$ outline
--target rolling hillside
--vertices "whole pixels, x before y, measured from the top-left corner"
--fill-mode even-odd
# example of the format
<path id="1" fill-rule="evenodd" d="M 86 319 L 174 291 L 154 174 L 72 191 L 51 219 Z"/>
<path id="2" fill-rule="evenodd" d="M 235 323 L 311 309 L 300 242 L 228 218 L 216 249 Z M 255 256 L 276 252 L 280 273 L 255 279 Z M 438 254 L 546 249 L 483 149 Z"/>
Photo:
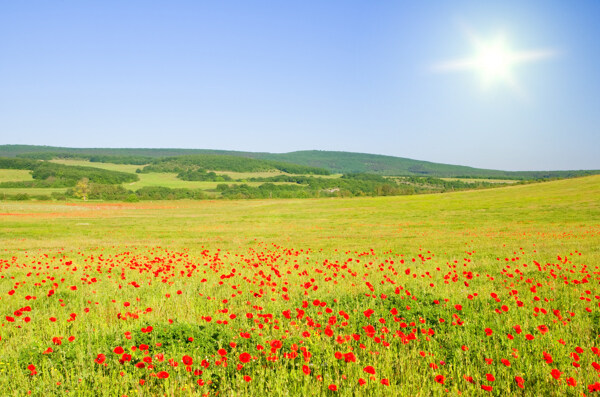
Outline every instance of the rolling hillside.
<path id="1" fill-rule="evenodd" d="M 600 170 L 542 171 L 509 171 L 482 169 L 464 166 L 444 164 L 398 157 L 371 154 L 329 151 L 299 151 L 279 154 L 275 153 L 231 151 L 219 150 L 197 149 L 91 148 L 76 148 L 24 145 L 0 145 L 0 157 L 30 157 L 37 158 L 66 157 L 70 156 L 97 162 L 118 162 L 127 161 L 131 164 L 140 164 L 152 162 L 159 158 L 198 154 L 206 154 L 225 155 L 291 163 L 311 167 L 323 168 L 332 173 L 371 173 L 383 175 L 410 176 L 455 177 L 510 179 L 541 179 L 564 178 L 600 174 Z M 130 157 L 124 161 L 123 157 Z"/>

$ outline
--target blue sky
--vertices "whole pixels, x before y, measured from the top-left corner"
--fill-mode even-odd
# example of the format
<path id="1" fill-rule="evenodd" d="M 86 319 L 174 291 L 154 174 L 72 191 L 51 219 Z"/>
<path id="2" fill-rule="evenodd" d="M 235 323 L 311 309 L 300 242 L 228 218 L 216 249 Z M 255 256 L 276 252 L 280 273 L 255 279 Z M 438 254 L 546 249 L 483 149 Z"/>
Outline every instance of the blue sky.
<path id="1" fill-rule="evenodd" d="M 37 144 L 76 147 L 167 147 L 279 152 L 312 149 L 377 153 L 437 162 L 507 170 L 572 169 L 600 169 L 600 1 L 407 2 L 393 1 L 228 1 L 210 2 L 170 1 L 77 1 L 0 1 L 0 144 Z M 439 62 L 473 56 L 474 49 L 465 32 L 466 27 L 486 41 L 502 32 L 513 50 L 551 49 L 556 55 L 548 59 L 515 65 L 511 72 L 522 93 L 501 82 L 484 88 L 476 71 L 437 73 L 431 67 Z"/>

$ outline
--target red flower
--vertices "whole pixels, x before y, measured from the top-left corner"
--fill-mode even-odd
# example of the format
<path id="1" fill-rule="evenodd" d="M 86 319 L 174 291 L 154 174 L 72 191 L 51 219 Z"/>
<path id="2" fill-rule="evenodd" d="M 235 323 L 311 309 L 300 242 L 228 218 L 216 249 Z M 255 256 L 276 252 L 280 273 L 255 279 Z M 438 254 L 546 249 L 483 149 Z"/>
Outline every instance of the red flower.
<path id="1" fill-rule="evenodd" d="M 551 376 L 557 380 L 559 379 L 562 373 L 557 369 L 553 369 L 551 372 Z"/>
<path id="2" fill-rule="evenodd" d="M 243 363 L 248 363 L 250 361 L 251 357 L 249 353 L 245 352 L 239 355 L 239 360 Z"/>
<path id="3" fill-rule="evenodd" d="M 495 381 L 495 377 L 491 374 L 487 373 L 489 374 L 486 374 L 486 379 L 491 382 Z"/>
<path id="4" fill-rule="evenodd" d="M 366 380 L 362 378 L 360 378 L 359 381 L 358 381 L 361 386 L 365 384 L 366 384 Z"/>
<path id="5" fill-rule="evenodd" d="M 389 380 L 385 378 L 383 379 L 381 379 L 381 384 L 386 385 L 384 386 L 389 386 Z"/>
<path id="6" fill-rule="evenodd" d="M 337 391 L 337 386 L 334 384 L 330 384 L 328 388 L 330 389 L 328 390 Z"/>
<path id="7" fill-rule="evenodd" d="M 245 375 L 243 379 L 245 380 L 243 381 L 250 382 L 252 378 L 250 377 L 251 376 Z"/>
<path id="8" fill-rule="evenodd" d="M 168 378 L 169 376 L 168 372 L 164 371 L 161 371 L 156 374 L 157 378 L 162 379 Z"/>
<path id="9" fill-rule="evenodd" d="M 444 384 L 445 380 L 445 377 L 442 375 L 437 375 L 435 378 L 435 380 L 437 383 Z"/>
<path id="10" fill-rule="evenodd" d="M 96 359 L 93 361 L 96 362 L 97 364 L 101 364 L 106 360 L 106 356 L 104 354 L 100 353 L 101 354 L 98 354 Z"/>
<path id="11" fill-rule="evenodd" d="M 576 380 L 572 377 L 568 378 L 567 377 L 566 381 L 569 386 L 575 387 L 577 383 L 576 384 Z"/>
<path id="12" fill-rule="evenodd" d="M 306 365 L 303 365 L 302 371 L 303 369 L 304 374 L 309 375 L 311 372 L 310 368 Z"/>
<path id="13" fill-rule="evenodd" d="M 112 351 L 116 354 L 120 354 L 119 355 L 124 353 L 124 349 L 120 346 L 118 346 Z"/>
<path id="14" fill-rule="evenodd" d="M 600 382 L 596 382 L 595 384 L 589 385 L 588 384 L 588 389 L 591 393 L 592 392 L 600 391 Z"/>
<path id="15" fill-rule="evenodd" d="M 487 336 L 491 336 L 493 332 L 492 329 L 488 328 L 487 328 L 484 330 Z"/>
<path id="16" fill-rule="evenodd" d="M 482 389 L 486 391 L 492 391 L 493 389 L 493 387 L 491 386 L 485 385 L 481 385 L 481 389 Z"/>
<path id="17" fill-rule="evenodd" d="M 375 374 L 375 370 L 374 367 L 370 366 L 365 366 L 367 367 L 364 367 L 363 371 L 369 374 L 373 375 Z"/>
<path id="18" fill-rule="evenodd" d="M 519 376 L 515 376 L 515 382 L 516 382 L 518 387 L 520 388 L 524 388 L 524 380 L 523 378 Z"/>
<path id="19" fill-rule="evenodd" d="M 217 353 L 221 356 L 225 356 L 227 353 L 225 349 L 219 349 Z"/>
<path id="20" fill-rule="evenodd" d="M 184 355 L 182 359 L 182 361 L 185 365 L 189 366 L 193 364 L 193 360 L 192 357 L 188 356 L 189 355 Z"/>

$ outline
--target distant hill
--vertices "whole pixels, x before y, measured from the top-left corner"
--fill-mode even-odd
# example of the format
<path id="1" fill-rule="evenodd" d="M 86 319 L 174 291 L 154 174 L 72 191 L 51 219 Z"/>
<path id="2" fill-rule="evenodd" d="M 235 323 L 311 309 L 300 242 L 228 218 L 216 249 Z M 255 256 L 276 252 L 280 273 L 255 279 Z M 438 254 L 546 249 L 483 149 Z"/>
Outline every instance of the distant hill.
<path id="1" fill-rule="evenodd" d="M 300 151 L 278 154 L 274 153 L 197 149 L 94 148 L 74 148 L 26 145 L 0 145 L 0 157 L 40 157 L 43 152 L 48 156 L 69 154 L 101 162 L 116 162 L 121 161 L 115 157 L 131 157 L 131 164 L 140 164 L 145 160 L 151 162 L 157 158 L 199 154 L 210 154 L 234 156 L 291 163 L 304 166 L 322 168 L 334 173 L 372 173 L 381 175 L 398 176 L 464 177 L 473 178 L 517 179 L 540 179 L 563 178 L 600 174 L 600 170 L 544 171 L 508 171 L 483 169 L 457 165 L 444 164 L 398 157 L 361 153 L 330 151 Z"/>

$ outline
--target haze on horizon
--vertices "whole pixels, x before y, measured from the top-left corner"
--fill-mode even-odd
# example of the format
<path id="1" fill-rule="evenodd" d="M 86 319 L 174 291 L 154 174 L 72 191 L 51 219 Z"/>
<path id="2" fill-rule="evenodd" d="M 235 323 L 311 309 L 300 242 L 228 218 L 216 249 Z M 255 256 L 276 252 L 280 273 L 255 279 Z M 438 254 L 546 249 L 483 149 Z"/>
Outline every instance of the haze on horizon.
<path id="1" fill-rule="evenodd" d="M 26 144 L 75 147 L 195 148 L 269 152 L 285 152 L 314 149 L 382 154 L 435 162 L 505 170 L 600 169 L 600 48 L 599 2 L 507 1 L 491 4 L 475 1 L 459 1 L 448 4 L 404 2 L 312 1 L 274 4 L 264 1 L 230 1 L 215 3 L 178 0 L 162 4 L 138 1 L 122 2 L 5 2 L 0 5 L 0 144 Z"/>

